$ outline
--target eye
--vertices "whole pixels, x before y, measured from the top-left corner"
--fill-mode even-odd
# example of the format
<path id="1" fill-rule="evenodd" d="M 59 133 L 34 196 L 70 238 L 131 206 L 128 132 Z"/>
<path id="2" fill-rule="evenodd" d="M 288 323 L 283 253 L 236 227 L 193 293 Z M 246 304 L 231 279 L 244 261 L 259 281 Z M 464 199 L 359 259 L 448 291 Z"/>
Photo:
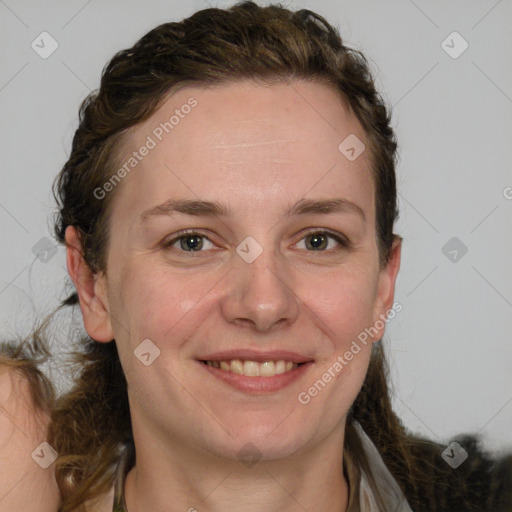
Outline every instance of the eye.
<path id="1" fill-rule="evenodd" d="M 165 249 L 173 248 L 179 251 L 191 253 L 196 252 L 204 252 L 203 249 L 212 249 L 215 245 L 208 237 L 196 231 L 190 230 L 179 233 L 171 239 L 163 242 L 162 247 Z M 350 242 L 342 236 L 323 230 L 319 230 L 310 232 L 300 240 L 305 242 L 305 248 L 310 251 L 319 252 L 329 252 L 339 250 L 350 247 Z M 334 241 L 334 248 L 332 242 L 329 241 Z"/>
<path id="2" fill-rule="evenodd" d="M 349 241 L 340 236 L 324 230 L 312 231 L 302 238 L 301 241 L 305 241 L 305 247 L 310 250 L 318 252 L 332 252 L 325 249 L 332 249 L 332 243 L 329 248 L 329 239 L 334 240 L 339 247 L 334 246 L 334 251 L 340 250 L 340 246 L 343 248 L 349 247 Z"/>
<path id="3" fill-rule="evenodd" d="M 179 245 L 175 248 L 185 252 L 202 252 L 202 248 L 211 249 L 214 245 L 206 236 L 194 231 L 187 231 L 169 240 L 165 241 L 162 245 L 164 249 L 169 249 L 179 243 Z M 206 247 L 205 248 L 205 240 L 206 241 Z"/>

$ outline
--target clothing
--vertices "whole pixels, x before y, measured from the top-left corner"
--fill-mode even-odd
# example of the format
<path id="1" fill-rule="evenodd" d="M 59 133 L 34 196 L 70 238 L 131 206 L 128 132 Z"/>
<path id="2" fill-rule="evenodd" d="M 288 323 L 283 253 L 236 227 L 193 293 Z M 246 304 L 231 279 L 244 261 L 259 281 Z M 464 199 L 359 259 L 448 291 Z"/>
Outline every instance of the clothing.
<path id="1" fill-rule="evenodd" d="M 384 504 L 386 511 L 403 512 L 413 512 L 398 484 L 385 465 L 375 445 L 366 434 L 358 422 L 354 421 L 354 426 L 362 442 L 370 467 L 371 471 Z M 359 498 L 359 509 L 354 508 L 354 512 L 358 511 L 363 512 L 380 512 L 366 475 L 362 472 L 360 481 Z M 353 512 L 349 507 L 346 512 Z"/>
<path id="2" fill-rule="evenodd" d="M 367 456 L 371 471 L 387 510 L 395 512 L 412 512 L 403 493 L 385 465 L 377 449 L 358 422 L 353 423 Z M 374 494 L 370 487 L 367 477 L 364 471 L 353 463 L 348 451 L 344 449 L 343 468 L 349 487 L 349 498 L 346 512 L 382 512 L 378 507 Z M 113 498 L 112 512 L 127 512 L 123 494 L 126 475 L 133 466 L 135 461 L 135 453 L 133 443 L 126 445 L 118 469 Z"/>

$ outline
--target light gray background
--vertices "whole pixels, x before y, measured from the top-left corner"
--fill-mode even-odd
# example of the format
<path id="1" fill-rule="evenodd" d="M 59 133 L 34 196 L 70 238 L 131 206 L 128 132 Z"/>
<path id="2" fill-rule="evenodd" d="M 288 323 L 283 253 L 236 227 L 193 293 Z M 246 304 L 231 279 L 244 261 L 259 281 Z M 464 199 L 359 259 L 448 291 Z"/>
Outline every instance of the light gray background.
<path id="1" fill-rule="evenodd" d="M 401 216 L 396 229 L 405 239 L 395 299 L 403 305 L 403 311 L 387 325 L 386 337 L 394 387 L 394 406 L 409 428 L 446 444 L 459 432 L 480 432 L 489 450 L 512 446 L 512 235 L 512 58 L 512 1 L 340 0 L 295 1 L 282 3 L 315 10 L 339 27 L 346 42 L 364 52 L 370 60 L 380 89 L 393 107 L 393 124 L 398 133 L 401 159 L 397 170 Z M 176 21 L 208 5 L 228 6 L 231 2 L 133 0 L 120 2 L 91 0 L 44 1 L 0 0 L 1 65 L 0 70 L 0 173 L 0 233 L 2 244 L 0 272 L 0 326 L 3 338 L 15 333 L 27 334 L 35 317 L 50 312 L 69 291 L 64 250 L 61 246 L 47 262 L 39 260 L 32 248 L 48 234 L 54 205 L 49 186 L 68 156 L 80 101 L 99 84 L 101 70 L 116 51 L 131 46 L 138 38 L 160 23 Z M 48 59 L 42 59 L 30 46 L 43 30 L 51 34 L 60 46 Z M 456 30 L 470 46 L 457 58 L 451 58 L 441 45 Z M 453 263 L 441 250 L 453 236 L 457 237 L 469 251 Z M 70 331 L 81 327 L 79 311 L 73 325 L 63 319 L 55 342 L 63 343 Z M 458 52 L 461 42 L 451 36 L 446 43 Z"/>

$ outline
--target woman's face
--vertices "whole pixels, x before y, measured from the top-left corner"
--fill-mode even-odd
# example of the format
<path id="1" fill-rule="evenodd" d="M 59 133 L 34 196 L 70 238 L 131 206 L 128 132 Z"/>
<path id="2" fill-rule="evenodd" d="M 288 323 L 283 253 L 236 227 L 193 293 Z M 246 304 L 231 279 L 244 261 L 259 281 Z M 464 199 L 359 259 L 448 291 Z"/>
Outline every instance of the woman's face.
<path id="1" fill-rule="evenodd" d="M 88 333 L 102 341 L 115 337 L 127 380 L 134 431 L 157 439 L 231 458 L 241 458 L 241 450 L 249 441 L 261 457 L 272 459 L 302 453 L 325 441 L 342 439 L 345 417 L 362 384 L 369 360 L 372 338 L 352 344 L 391 308 L 400 252 L 398 245 L 386 269 L 379 269 L 375 219 L 375 191 L 370 169 L 370 150 L 362 127 L 332 90 L 319 83 L 297 81 L 264 87 L 253 82 L 224 84 L 209 88 L 187 87 L 174 94 L 152 117 L 132 130 L 124 143 L 125 173 L 120 172 L 121 182 L 104 190 L 117 187 L 112 205 L 104 302 L 111 326 Z M 382 320 L 379 331 L 373 341 L 383 335 Z M 86 328 L 93 322 L 84 314 Z"/>

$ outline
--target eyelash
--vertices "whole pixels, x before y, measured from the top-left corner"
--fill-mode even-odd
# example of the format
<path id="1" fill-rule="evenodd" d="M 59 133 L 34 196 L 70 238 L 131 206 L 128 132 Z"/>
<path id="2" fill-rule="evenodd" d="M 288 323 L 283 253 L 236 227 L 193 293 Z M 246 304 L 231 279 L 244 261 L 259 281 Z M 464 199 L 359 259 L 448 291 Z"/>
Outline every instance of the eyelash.
<path id="1" fill-rule="evenodd" d="M 305 251 L 314 253 L 316 252 L 330 254 L 345 249 L 349 249 L 351 246 L 351 242 L 344 237 L 327 230 L 319 229 L 307 231 L 300 240 L 302 240 L 308 236 L 322 234 L 335 240 L 340 246 L 339 248 L 328 250 L 323 250 L 313 251 L 315 250 Z M 162 248 L 166 250 L 171 250 L 173 245 L 180 240 L 192 235 L 196 235 L 205 239 L 213 243 L 207 236 L 197 231 L 191 230 L 185 230 L 180 232 L 170 240 L 165 240 L 162 244 Z M 206 251 L 188 251 L 178 250 L 178 252 L 194 255 Z"/>

